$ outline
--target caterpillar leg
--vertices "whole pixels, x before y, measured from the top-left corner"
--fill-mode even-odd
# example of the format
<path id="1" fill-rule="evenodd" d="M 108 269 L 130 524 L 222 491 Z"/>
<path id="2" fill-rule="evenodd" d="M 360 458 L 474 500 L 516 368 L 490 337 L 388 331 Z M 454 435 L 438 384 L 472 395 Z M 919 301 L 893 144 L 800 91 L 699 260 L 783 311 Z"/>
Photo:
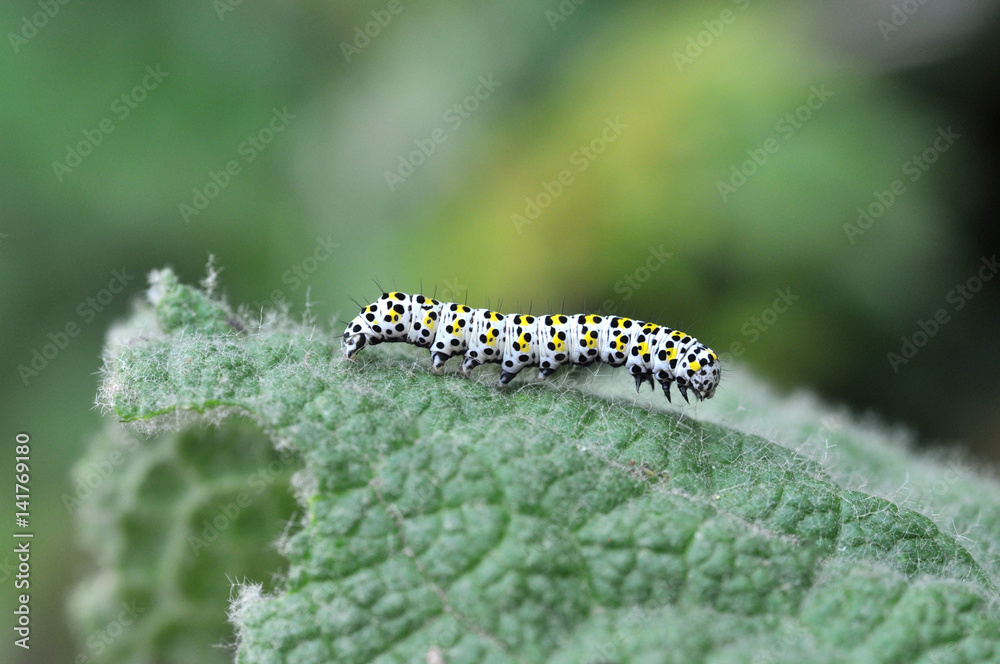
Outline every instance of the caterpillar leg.
<path id="1" fill-rule="evenodd" d="M 637 373 L 633 375 L 635 380 L 636 392 L 639 393 L 641 385 L 645 382 L 648 381 L 655 390 L 655 386 L 652 375 L 651 373 Z"/>
<path id="2" fill-rule="evenodd" d="M 556 372 L 557 368 L 543 368 L 539 370 L 537 378 L 538 381 L 543 381 L 552 374 Z"/>
<path id="3" fill-rule="evenodd" d="M 688 403 L 690 403 L 689 399 L 687 395 L 688 386 L 685 384 L 678 381 L 677 386 L 678 384 L 678 389 L 684 399 Z M 695 391 L 696 396 L 699 394 Z"/>
<path id="4" fill-rule="evenodd" d="M 517 376 L 517 372 L 511 372 L 503 371 L 500 378 L 499 383 L 499 387 L 503 388 L 512 380 Z"/>
<path id="5" fill-rule="evenodd" d="M 450 357 L 450 355 L 438 352 L 432 352 L 431 356 L 432 362 L 431 371 L 436 374 L 441 374 L 443 371 L 443 367 L 445 363 Z"/>
<path id="6" fill-rule="evenodd" d="M 464 356 L 460 371 L 463 375 L 468 376 L 470 375 L 472 370 L 481 364 L 480 362 L 469 356 Z"/>
<path id="7" fill-rule="evenodd" d="M 673 382 L 673 378 L 665 374 L 665 372 L 661 372 L 657 377 L 659 381 L 665 396 L 667 398 L 668 402 L 672 403 L 670 388 Z"/>

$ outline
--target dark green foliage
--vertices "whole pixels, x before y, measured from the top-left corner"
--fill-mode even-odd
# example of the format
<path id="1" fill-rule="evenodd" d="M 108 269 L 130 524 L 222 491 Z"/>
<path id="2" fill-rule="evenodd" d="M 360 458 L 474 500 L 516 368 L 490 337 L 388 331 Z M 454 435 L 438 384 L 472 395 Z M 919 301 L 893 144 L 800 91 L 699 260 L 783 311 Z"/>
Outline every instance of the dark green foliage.
<path id="1" fill-rule="evenodd" d="M 75 590 L 70 607 L 84 661 L 127 663 L 231 663 L 233 649 L 213 646 L 233 645 L 232 629 L 225 621 L 231 585 L 246 578 L 269 582 L 287 567 L 272 545 L 295 510 L 288 479 L 298 464 L 292 455 L 279 455 L 270 440 L 247 422 L 231 421 L 223 428 L 189 429 L 144 440 L 133 436 L 114 423 L 93 439 L 88 454 L 75 468 L 76 494 L 63 500 L 78 515 L 79 533 L 97 562 L 97 569 Z"/>

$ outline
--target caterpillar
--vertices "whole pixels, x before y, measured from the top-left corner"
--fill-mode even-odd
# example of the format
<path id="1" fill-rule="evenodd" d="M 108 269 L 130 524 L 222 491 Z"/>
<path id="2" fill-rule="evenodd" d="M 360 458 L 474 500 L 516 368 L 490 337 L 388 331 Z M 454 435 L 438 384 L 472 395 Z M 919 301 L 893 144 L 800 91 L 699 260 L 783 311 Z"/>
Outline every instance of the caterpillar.
<path id="1" fill-rule="evenodd" d="M 713 397 L 721 376 L 721 365 L 717 354 L 688 334 L 663 326 L 622 317 L 591 314 L 534 316 L 521 314 L 503 314 L 487 309 L 475 309 L 459 304 L 442 302 L 425 296 L 390 292 L 364 308 L 347 326 L 342 339 L 344 356 L 352 362 L 364 347 L 387 342 L 403 342 L 430 350 L 433 373 L 442 373 L 445 362 L 453 356 L 463 354 L 460 372 L 466 375 L 483 363 L 501 363 L 500 387 L 504 387 L 525 367 L 539 366 L 538 380 L 544 380 L 564 364 L 584 366 L 599 361 L 615 367 L 625 366 L 634 378 L 637 392 L 646 380 L 655 388 L 654 379 L 659 382 L 667 399 L 671 400 L 670 386 L 675 383 L 687 403 L 689 389 L 699 400 Z"/>

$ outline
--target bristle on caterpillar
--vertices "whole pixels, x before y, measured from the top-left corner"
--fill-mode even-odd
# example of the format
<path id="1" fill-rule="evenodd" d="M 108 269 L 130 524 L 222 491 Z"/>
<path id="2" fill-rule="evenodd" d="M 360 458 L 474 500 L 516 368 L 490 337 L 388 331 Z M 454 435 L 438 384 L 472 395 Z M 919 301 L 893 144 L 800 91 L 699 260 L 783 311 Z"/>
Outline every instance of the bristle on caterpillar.
<path id="1" fill-rule="evenodd" d="M 543 380 L 564 364 L 584 366 L 600 361 L 614 367 L 625 366 L 635 379 L 637 392 L 644 382 L 658 381 L 670 401 L 670 386 L 675 383 L 686 402 L 689 390 L 699 399 L 711 399 L 721 378 L 721 365 L 716 353 L 689 335 L 667 327 L 621 317 L 590 314 L 533 316 L 520 314 L 503 314 L 487 309 L 475 309 L 459 304 L 441 302 L 425 296 L 390 292 L 364 308 L 348 325 L 342 339 L 345 357 L 352 361 L 363 347 L 389 342 L 404 342 L 430 350 L 433 372 L 440 373 L 446 361 L 456 355 L 463 355 L 460 371 L 466 375 L 482 363 L 501 364 L 500 387 L 506 386 L 524 367 L 539 367 L 538 379 Z"/>

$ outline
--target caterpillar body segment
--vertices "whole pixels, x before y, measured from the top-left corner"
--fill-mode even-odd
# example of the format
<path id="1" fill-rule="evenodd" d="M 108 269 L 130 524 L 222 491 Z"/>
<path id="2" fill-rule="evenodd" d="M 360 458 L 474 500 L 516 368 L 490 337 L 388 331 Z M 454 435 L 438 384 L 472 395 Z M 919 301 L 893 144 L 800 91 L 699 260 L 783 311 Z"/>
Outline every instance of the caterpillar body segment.
<path id="1" fill-rule="evenodd" d="M 668 401 L 671 397 L 670 388 L 675 382 L 683 398 L 688 401 L 688 390 L 699 399 L 712 398 L 721 377 L 721 365 L 716 353 L 688 334 L 663 326 L 622 317 L 591 314 L 534 316 L 521 314 L 503 314 L 487 309 L 474 309 L 461 304 L 441 302 L 425 296 L 390 292 L 364 308 L 348 325 L 343 336 L 343 351 L 348 360 L 353 360 L 363 347 L 388 342 L 403 342 L 429 349 L 433 372 L 440 373 L 449 358 L 462 355 L 461 373 L 467 374 L 483 363 L 501 363 L 500 387 L 506 386 L 525 367 L 539 367 L 538 379 L 542 381 L 565 364 L 584 366 L 600 361 L 615 367 L 624 366 L 634 378 L 638 392 L 643 382 L 659 382 Z"/>

